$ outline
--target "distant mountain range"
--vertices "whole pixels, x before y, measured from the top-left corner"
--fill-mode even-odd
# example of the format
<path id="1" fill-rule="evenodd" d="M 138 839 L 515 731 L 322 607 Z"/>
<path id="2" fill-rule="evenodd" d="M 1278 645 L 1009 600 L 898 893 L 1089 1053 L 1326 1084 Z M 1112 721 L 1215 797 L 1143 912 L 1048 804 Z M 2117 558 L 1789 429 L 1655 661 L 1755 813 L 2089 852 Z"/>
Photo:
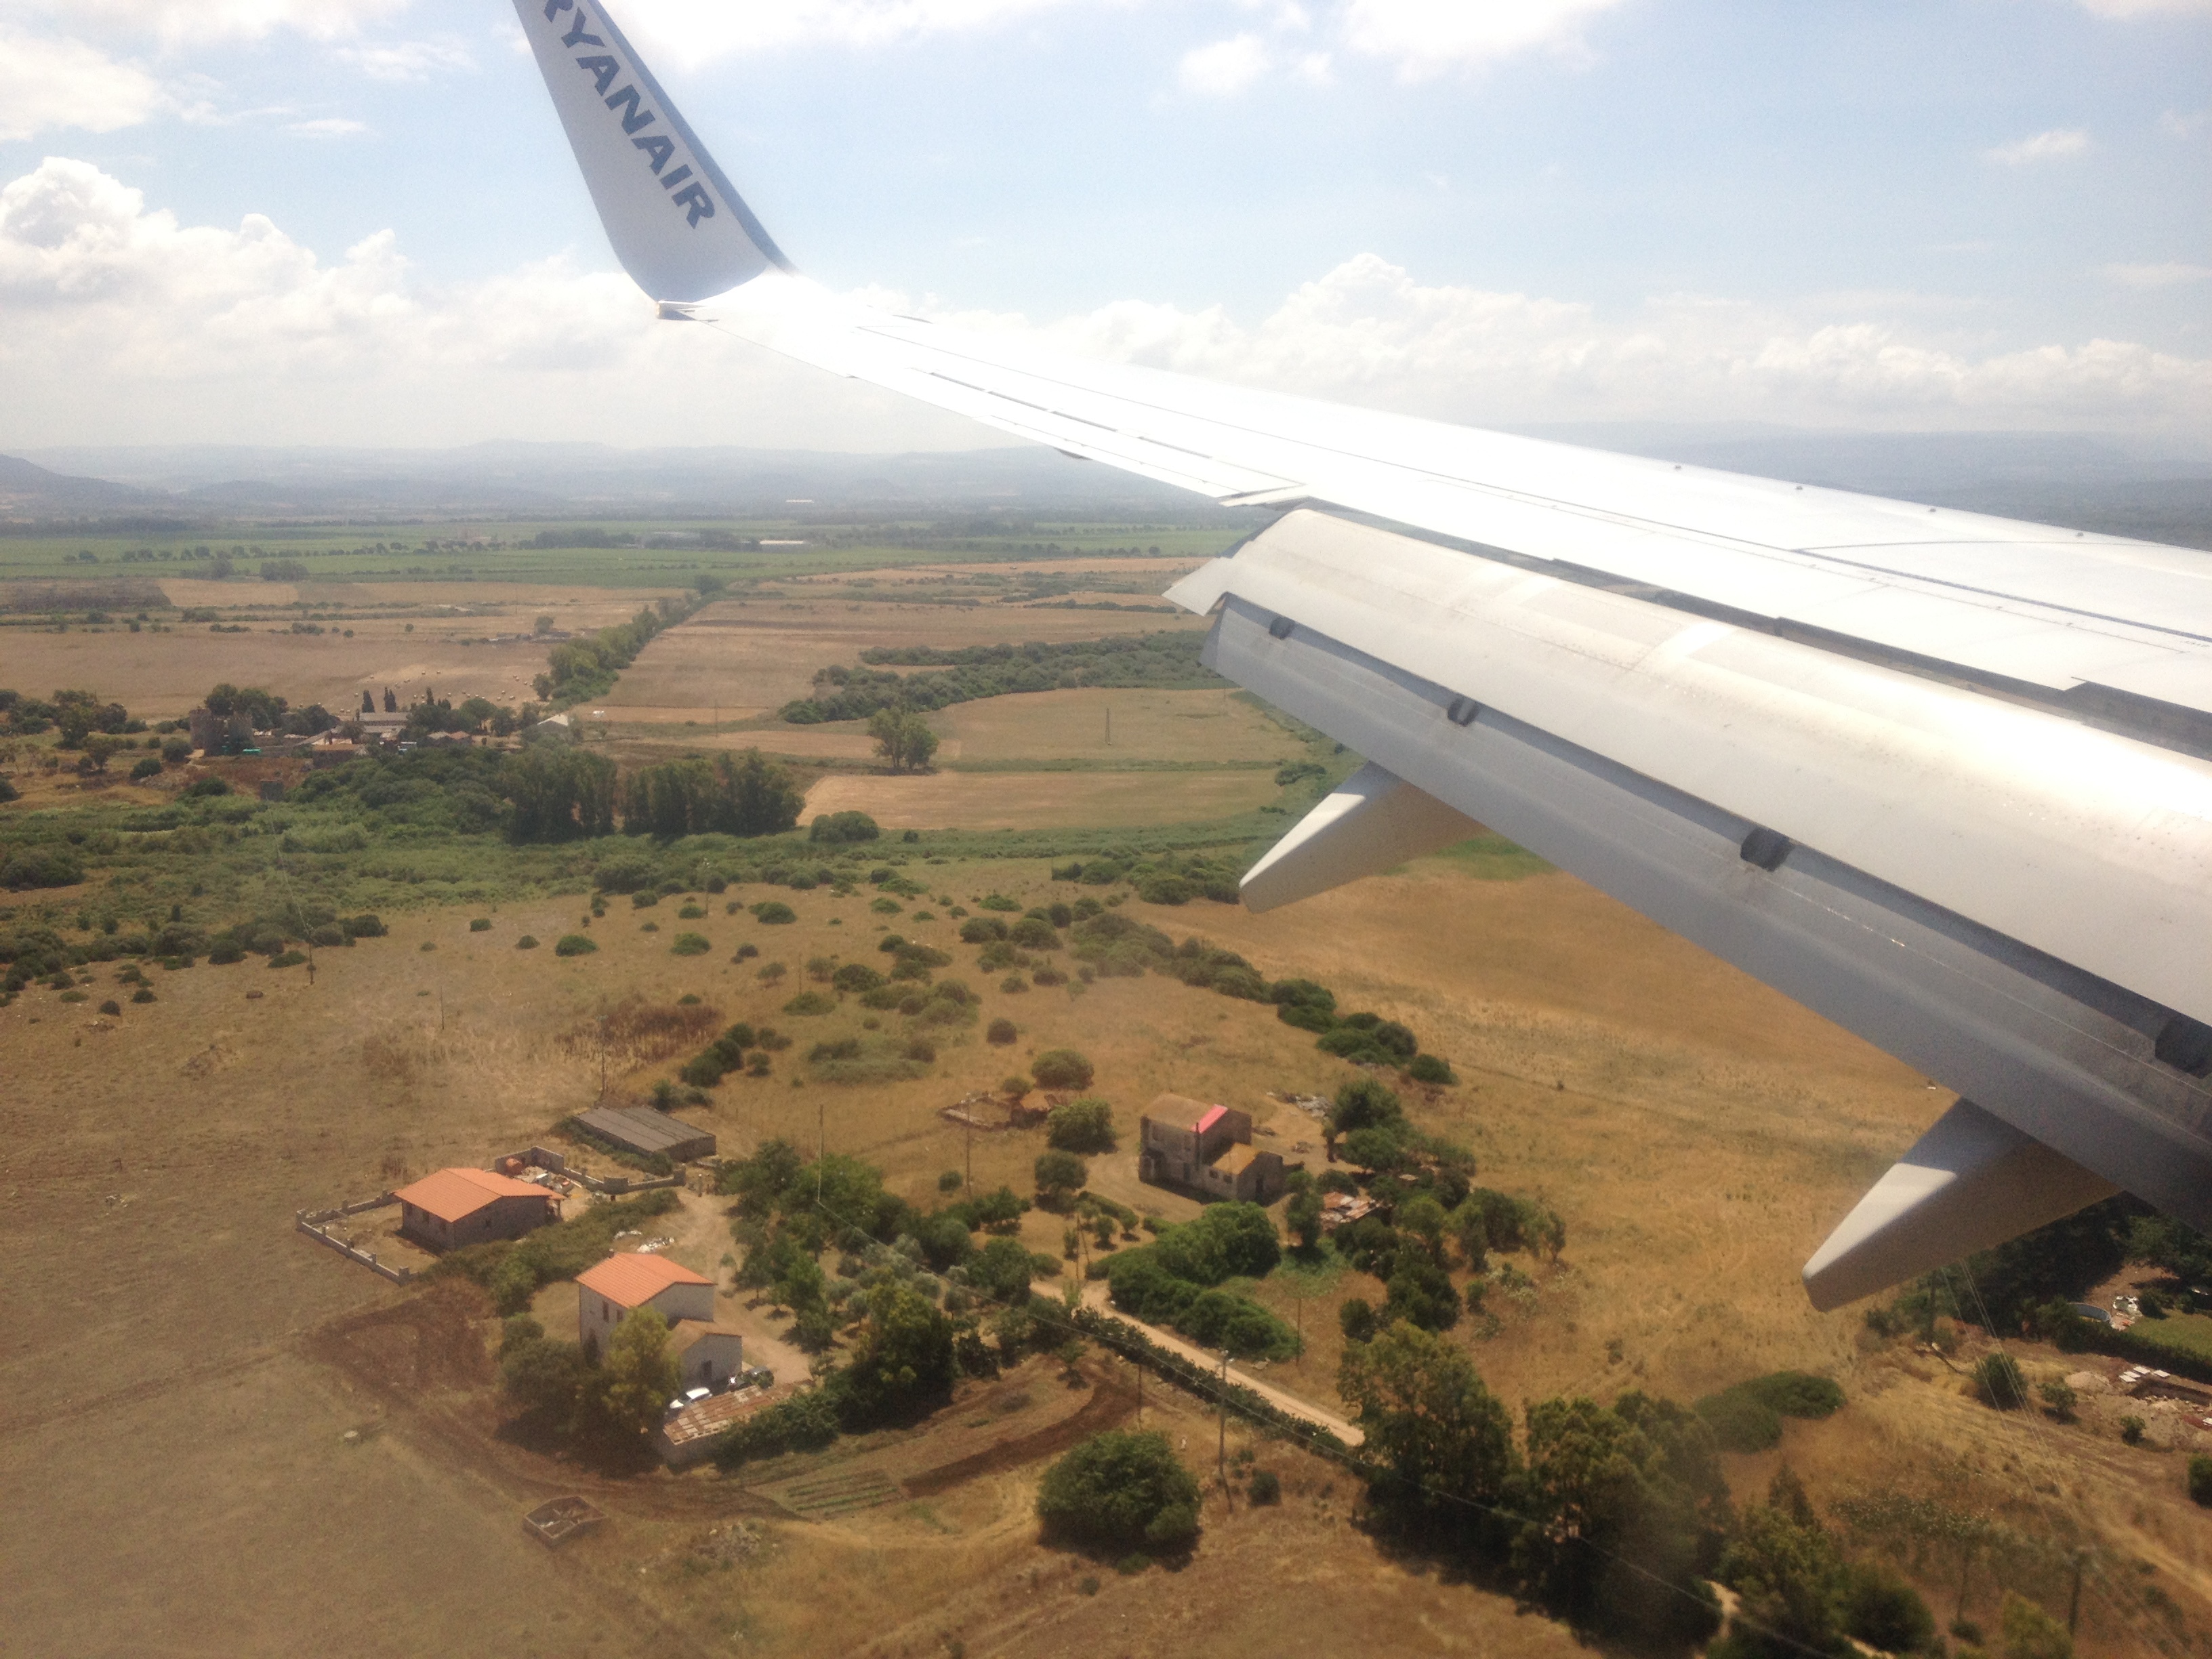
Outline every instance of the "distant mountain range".
<path id="1" fill-rule="evenodd" d="M 860 513 L 940 518 L 976 514 L 1187 520 L 1221 515 L 1192 495 L 1038 446 L 883 455 L 713 447 L 629 450 L 598 444 L 495 442 L 447 450 L 172 446 L 48 448 L 0 461 L 0 520 L 184 527 L 238 520 L 771 517 L 805 520 Z M 2088 433 L 1886 434 L 1619 423 L 1534 428 L 1527 434 L 1675 461 L 2212 548 L 2212 455 L 2164 452 Z"/>

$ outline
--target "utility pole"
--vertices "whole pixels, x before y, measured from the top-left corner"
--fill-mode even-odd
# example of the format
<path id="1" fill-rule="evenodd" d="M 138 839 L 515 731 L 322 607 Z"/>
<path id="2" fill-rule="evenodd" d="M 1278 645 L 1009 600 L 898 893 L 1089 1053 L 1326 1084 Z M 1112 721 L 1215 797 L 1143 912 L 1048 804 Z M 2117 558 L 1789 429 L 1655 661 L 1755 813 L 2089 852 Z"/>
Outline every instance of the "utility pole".
<path id="1" fill-rule="evenodd" d="M 2071 1560 L 2073 1574 L 2068 1625 L 2069 1638 L 2074 1635 L 2078 1621 L 2082 1574 L 2087 1554 L 2087 1550 L 2078 1549 L 2072 1553 Z"/>
<path id="2" fill-rule="evenodd" d="M 972 1108 L 963 1107 L 962 1112 L 963 1128 L 965 1162 L 965 1184 L 963 1189 L 972 1197 L 973 1187 L 972 1162 L 972 1145 L 973 1129 Z"/>
<path id="3" fill-rule="evenodd" d="M 1137 1389 L 1137 1403 L 1136 1419 L 1138 1425 L 1141 1428 L 1143 1405 L 1143 1387 L 1144 1368 L 1140 1352 L 1132 1360 L 1136 1370 Z"/>
<path id="4" fill-rule="evenodd" d="M 1106 707 L 1104 715 L 1104 736 L 1105 746 L 1112 747 L 1111 724 L 1111 711 L 1110 704 Z"/>

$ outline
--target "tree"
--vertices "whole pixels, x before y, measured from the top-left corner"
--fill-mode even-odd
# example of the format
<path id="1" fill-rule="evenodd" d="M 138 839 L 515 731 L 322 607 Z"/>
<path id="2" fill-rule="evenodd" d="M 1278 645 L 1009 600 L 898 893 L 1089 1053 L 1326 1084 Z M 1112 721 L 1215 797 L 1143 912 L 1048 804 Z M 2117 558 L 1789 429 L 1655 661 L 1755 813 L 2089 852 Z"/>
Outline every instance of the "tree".
<path id="1" fill-rule="evenodd" d="M 1165 1435 L 1151 1431 L 1107 1431 L 1077 1446 L 1049 1468 L 1040 1487 L 1036 1510 L 1047 1536 L 1055 1540 L 1116 1550 L 1146 1547 L 1170 1551 L 1185 1547 L 1197 1535 L 1200 1490 L 1196 1479 L 1178 1461 Z"/>
<path id="2" fill-rule="evenodd" d="M 1094 1076 L 1092 1063 L 1078 1051 L 1066 1048 L 1046 1050 L 1032 1061 L 1030 1071 L 1040 1086 L 1048 1089 L 1085 1089 L 1091 1085 Z"/>
<path id="3" fill-rule="evenodd" d="M 578 1345 L 545 1339 L 542 1335 L 519 1342 L 503 1351 L 499 1363 L 501 1390 L 526 1413 L 538 1413 L 567 1426 L 573 1421 L 589 1368 Z"/>
<path id="4" fill-rule="evenodd" d="M 1739 1593 L 1745 1618 L 1731 1638 L 1730 1653 L 1748 1659 L 1795 1659 L 1800 1650 L 1832 1651 L 1840 1644 L 1848 1577 L 1832 1540 L 1816 1522 L 1794 1476 L 1785 1468 L 1771 1486 L 1768 1504 L 1747 1508 L 1720 1566 L 1720 1579 Z"/>
<path id="5" fill-rule="evenodd" d="M 1027 1299 L 1034 1270 L 1031 1255 L 1018 1238 L 1002 1236 L 991 1238 L 965 1268 L 970 1285 L 994 1301 L 1018 1304 Z"/>
<path id="6" fill-rule="evenodd" d="M 912 1286 L 887 1281 L 869 1291 L 866 1320 L 851 1361 L 844 1373 L 850 1417 L 856 1423 L 904 1417 L 948 1395 L 957 1377 L 953 1327 L 948 1317 Z"/>
<path id="7" fill-rule="evenodd" d="M 1084 1161 L 1073 1153 L 1059 1150 L 1048 1150 L 1039 1156 L 1034 1164 L 1034 1176 L 1042 1207 L 1057 1211 L 1065 1209 L 1087 1184 L 1088 1172 Z"/>
<path id="8" fill-rule="evenodd" d="M 1447 1273 L 1416 1247 L 1401 1249 L 1387 1284 L 1387 1298 L 1380 1316 L 1383 1321 L 1404 1320 L 1429 1331 L 1443 1331 L 1457 1323 L 1462 1302 Z"/>
<path id="9" fill-rule="evenodd" d="M 926 768 L 939 747 L 939 740 L 921 715 L 910 711 L 887 708 L 879 710 L 870 718 L 868 731 L 879 756 L 896 774 Z"/>
<path id="10" fill-rule="evenodd" d="M 2191 1501 L 2199 1506 L 2212 1507 L 2212 1456 L 2197 1455 L 2191 1456 L 2187 1467 L 2187 1490 Z"/>
<path id="11" fill-rule="evenodd" d="M 1052 1108 L 1047 1117 L 1047 1137 L 1049 1146 L 1068 1152 L 1095 1154 L 1111 1153 L 1117 1145 L 1112 1110 L 1109 1102 L 1094 1097 L 1083 1097 Z"/>
<path id="12" fill-rule="evenodd" d="M 1927 1602 L 1912 1586 L 1895 1572 L 1881 1565 L 1867 1565 L 1850 1568 L 1844 1598 L 1844 1624 L 1849 1636 L 1886 1653 L 1904 1654 L 1927 1651 L 1936 1634 L 1935 1618 Z"/>
<path id="13" fill-rule="evenodd" d="M 1346 1349 L 1340 1366 L 1338 1391 L 1357 1416 L 1371 1465 L 1368 1478 L 1376 1504 L 1403 1526 L 1462 1534 L 1481 1530 L 1482 1508 L 1500 1503 L 1516 1468 L 1509 1413 L 1483 1383 L 1468 1355 L 1429 1332 L 1398 1322 Z"/>
<path id="14" fill-rule="evenodd" d="M 810 828 L 809 841 L 814 842 L 836 844 L 856 843 L 877 840 L 881 833 L 878 822 L 866 813 L 855 810 L 817 816 Z"/>
<path id="15" fill-rule="evenodd" d="M 668 1323 L 662 1315 L 649 1308 L 640 1308 L 625 1316 L 611 1336 L 604 1364 L 605 1382 L 602 1400 L 609 1421 L 620 1431 L 642 1436 L 651 1432 L 662 1419 L 666 1402 L 681 1387 L 680 1366 L 667 1349 Z"/>
<path id="16" fill-rule="evenodd" d="M 1293 1193 L 1285 1208 L 1284 1221 L 1285 1227 L 1297 1238 L 1301 1252 L 1310 1253 L 1316 1249 L 1322 1234 L 1324 1212 L 1320 1194 L 1310 1186 Z"/>

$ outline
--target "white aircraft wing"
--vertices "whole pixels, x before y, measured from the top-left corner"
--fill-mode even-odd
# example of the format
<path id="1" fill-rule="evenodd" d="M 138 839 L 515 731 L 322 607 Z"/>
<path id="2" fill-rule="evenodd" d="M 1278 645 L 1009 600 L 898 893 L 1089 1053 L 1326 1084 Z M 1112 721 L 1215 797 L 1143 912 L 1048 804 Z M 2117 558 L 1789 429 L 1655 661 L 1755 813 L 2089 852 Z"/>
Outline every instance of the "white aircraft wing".
<path id="1" fill-rule="evenodd" d="M 1833 1307 L 2124 1190 L 2212 1231 L 2212 556 L 2182 549 L 1595 452 L 1076 358 L 1027 333 L 966 330 L 850 303 L 796 273 L 593 0 L 517 0 L 518 9 L 618 256 L 667 319 L 710 326 L 1042 443 L 1229 503 L 1279 509 L 1271 526 L 1178 585 L 1170 597 L 1214 619 L 1206 661 L 1370 761 L 1249 873 L 1246 902 L 1267 908 L 1379 870 L 1487 824 L 1906 1060 L 1960 1099 L 1841 1224 L 1805 1271 L 1814 1303 Z"/>

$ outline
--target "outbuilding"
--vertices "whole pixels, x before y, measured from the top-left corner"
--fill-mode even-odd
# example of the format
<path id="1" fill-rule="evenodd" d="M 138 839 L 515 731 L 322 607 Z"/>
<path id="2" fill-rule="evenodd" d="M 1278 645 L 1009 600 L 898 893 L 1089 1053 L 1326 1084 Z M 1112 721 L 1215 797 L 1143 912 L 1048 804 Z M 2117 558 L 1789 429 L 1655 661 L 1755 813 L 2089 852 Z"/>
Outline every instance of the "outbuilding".
<path id="1" fill-rule="evenodd" d="M 603 1349 L 616 1327 L 630 1313 L 647 1307 L 660 1314 L 672 1328 L 685 1319 L 712 1325 L 715 1314 L 714 1283 L 705 1276 L 655 1253 L 634 1252 L 614 1255 L 579 1275 L 579 1330 L 582 1342 Z"/>
<path id="2" fill-rule="evenodd" d="M 657 1109 L 641 1108 L 599 1108 L 579 1115 L 577 1125 L 595 1139 L 641 1157 L 663 1157 L 675 1164 L 714 1156 L 717 1144 L 714 1134 Z"/>
<path id="3" fill-rule="evenodd" d="M 393 1194 L 402 1207 L 401 1234 L 438 1250 L 520 1237 L 558 1218 L 558 1199 L 543 1188 L 479 1169 L 451 1168 L 436 1172 Z"/>
<path id="4" fill-rule="evenodd" d="M 684 1389 L 700 1388 L 720 1389 L 743 1376 L 743 1334 L 731 1326 L 689 1319 L 678 1322 L 671 1332 L 667 1350 L 678 1364 Z"/>

